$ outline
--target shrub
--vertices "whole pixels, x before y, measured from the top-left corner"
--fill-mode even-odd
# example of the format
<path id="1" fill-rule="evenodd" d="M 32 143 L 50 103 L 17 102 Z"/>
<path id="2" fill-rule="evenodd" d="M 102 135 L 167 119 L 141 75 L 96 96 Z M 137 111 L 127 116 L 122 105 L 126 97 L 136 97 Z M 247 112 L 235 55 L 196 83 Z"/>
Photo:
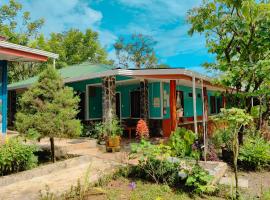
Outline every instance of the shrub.
<path id="1" fill-rule="evenodd" d="M 198 194 L 205 193 L 213 193 L 216 189 L 214 186 L 210 185 L 211 179 L 212 181 L 212 176 L 210 176 L 208 172 L 198 165 L 195 165 L 192 169 L 188 174 L 188 179 L 187 177 L 185 185 L 191 188 L 196 193 L 200 193 Z"/>
<path id="2" fill-rule="evenodd" d="M 179 164 L 170 162 L 166 159 L 171 155 L 170 147 L 162 144 L 158 145 L 154 145 L 149 142 L 150 141 L 142 140 L 140 144 L 131 144 L 131 157 L 139 157 L 139 162 L 137 166 L 132 167 L 130 174 L 133 177 L 141 178 L 148 181 L 153 181 L 157 183 L 164 183 L 173 186 L 178 183 L 179 177 L 178 179 Z"/>
<path id="3" fill-rule="evenodd" d="M 149 131 L 148 127 L 146 123 L 143 119 L 140 119 L 137 124 L 136 129 L 136 135 L 139 139 L 148 138 L 149 136 Z"/>
<path id="4" fill-rule="evenodd" d="M 130 176 L 140 178 L 149 181 L 157 183 L 161 183 L 166 184 L 173 187 L 179 184 L 180 179 L 178 175 L 179 167 L 179 163 L 173 163 L 166 160 L 161 160 L 153 158 L 150 158 L 146 160 L 140 160 L 138 165 L 133 167 L 130 173 Z"/>
<path id="5" fill-rule="evenodd" d="M 196 139 L 196 135 L 190 130 L 188 130 L 184 128 L 177 128 L 171 135 L 169 139 L 168 144 L 171 147 L 172 155 L 173 156 L 183 157 L 188 156 L 192 156 L 192 146 Z"/>
<path id="6" fill-rule="evenodd" d="M 4 144 L 0 147 L 0 171 L 1 175 L 5 175 L 25 170 L 30 169 L 36 166 L 38 161 L 37 157 L 34 154 L 35 151 L 37 151 L 37 147 L 32 145 L 29 145 L 21 143 L 18 139 L 10 139 Z"/>
<path id="7" fill-rule="evenodd" d="M 239 159 L 241 162 L 243 166 L 253 169 L 258 169 L 265 168 L 270 166 L 270 143 L 259 136 L 255 136 L 251 137 L 246 138 L 243 145 L 240 149 L 239 155 Z"/>

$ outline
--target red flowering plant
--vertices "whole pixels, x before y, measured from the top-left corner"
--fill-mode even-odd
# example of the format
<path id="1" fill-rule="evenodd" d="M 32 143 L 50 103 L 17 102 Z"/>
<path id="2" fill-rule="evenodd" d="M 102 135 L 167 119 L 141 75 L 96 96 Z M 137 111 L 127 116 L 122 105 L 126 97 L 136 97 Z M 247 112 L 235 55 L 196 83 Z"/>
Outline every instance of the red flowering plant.
<path id="1" fill-rule="evenodd" d="M 136 129 L 136 134 L 137 138 L 141 139 L 148 138 L 149 136 L 149 130 L 146 122 L 142 119 L 140 119 L 137 124 Z"/>

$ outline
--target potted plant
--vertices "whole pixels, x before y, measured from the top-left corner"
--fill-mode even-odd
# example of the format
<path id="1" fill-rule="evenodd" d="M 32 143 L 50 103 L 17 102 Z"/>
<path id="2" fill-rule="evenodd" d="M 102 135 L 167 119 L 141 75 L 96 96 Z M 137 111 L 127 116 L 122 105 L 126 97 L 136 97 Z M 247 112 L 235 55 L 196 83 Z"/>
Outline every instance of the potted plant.
<path id="1" fill-rule="evenodd" d="M 121 135 L 123 134 L 123 130 L 118 119 L 115 117 L 113 117 L 110 121 L 105 124 L 105 129 L 107 134 L 106 139 L 106 145 L 107 149 L 110 148 L 120 147 L 121 139 Z"/>

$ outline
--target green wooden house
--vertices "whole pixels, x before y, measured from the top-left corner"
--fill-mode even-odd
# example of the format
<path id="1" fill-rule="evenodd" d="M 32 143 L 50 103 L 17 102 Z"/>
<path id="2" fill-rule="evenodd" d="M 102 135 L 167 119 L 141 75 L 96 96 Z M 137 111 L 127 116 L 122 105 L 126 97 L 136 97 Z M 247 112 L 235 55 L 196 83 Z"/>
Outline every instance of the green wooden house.
<path id="1" fill-rule="evenodd" d="M 221 95 L 226 89 L 212 84 L 210 78 L 192 71 L 180 68 L 152 69 L 118 69 L 111 65 L 93 64 L 87 62 L 60 69 L 59 71 L 66 85 L 71 87 L 77 92 L 81 99 L 80 106 L 80 111 L 78 118 L 87 123 L 99 120 L 106 120 L 106 113 L 109 107 L 113 106 L 116 111 L 116 115 L 118 116 L 125 128 L 130 133 L 133 131 L 139 118 L 147 119 L 151 132 L 150 134 L 155 135 L 161 134 L 167 137 L 176 126 L 183 126 L 191 124 L 196 132 L 198 131 L 198 126 L 204 122 L 206 122 L 209 115 L 216 114 L 225 103 L 225 99 Z M 37 80 L 37 76 L 29 79 L 8 85 L 9 95 L 9 122 L 12 123 L 16 111 L 13 106 L 16 100 L 16 95 L 21 93 L 33 84 Z"/>

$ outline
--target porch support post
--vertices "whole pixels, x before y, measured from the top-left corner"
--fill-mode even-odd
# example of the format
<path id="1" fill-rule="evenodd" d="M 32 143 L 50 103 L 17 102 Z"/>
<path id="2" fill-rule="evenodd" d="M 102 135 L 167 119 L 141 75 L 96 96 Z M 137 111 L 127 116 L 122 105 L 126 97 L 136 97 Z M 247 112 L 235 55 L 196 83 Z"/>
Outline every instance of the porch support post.
<path id="1" fill-rule="evenodd" d="M 0 93 L 1 98 L 0 101 L 0 108 L 1 112 L 0 117 L 0 127 L 3 139 L 4 138 L 5 138 L 7 131 L 7 61 L 0 61 L 0 73 L 1 85 L 2 85 L 0 89 L 1 90 Z"/>
<path id="2" fill-rule="evenodd" d="M 176 110 L 176 81 L 174 80 L 170 80 L 170 115 L 171 127 L 171 131 L 175 131 L 177 125 Z"/>
<path id="3" fill-rule="evenodd" d="M 204 161 L 206 161 L 207 157 L 206 159 L 207 152 L 207 148 L 206 135 L 207 137 L 206 132 L 206 123 L 205 116 L 206 118 L 205 113 L 205 99 L 204 88 L 203 79 L 201 79 L 201 88 L 202 96 L 201 94 L 202 98 L 202 107 L 203 113 L 202 111 L 203 117 L 203 133 L 204 149 Z"/>
<path id="4" fill-rule="evenodd" d="M 116 114 L 116 101 L 115 96 L 116 92 L 116 80 L 115 76 L 110 76 L 108 77 L 104 77 L 102 80 L 102 111 L 103 117 L 102 115 L 103 122 L 107 122 L 111 120 L 112 116 L 115 116 Z"/>
<path id="5" fill-rule="evenodd" d="M 197 117 L 196 102 L 196 95 L 197 97 L 196 92 L 196 80 L 195 76 L 192 77 L 193 93 L 193 104 L 194 120 L 194 130 L 197 135 L 198 133 L 197 121 Z"/>
<path id="6" fill-rule="evenodd" d="M 225 108 L 226 108 L 226 98 L 223 93 L 222 98 L 222 107 Z M 252 108 L 253 106 L 253 96 L 251 100 L 252 100 Z"/>
<path id="7" fill-rule="evenodd" d="M 148 123 L 149 115 L 149 108 L 148 104 L 149 106 L 148 97 L 148 82 L 145 78 L 144 80 L 140 81 L 140 92 L 141 98 L 140 98 L 141 118 L 144 119 L 145 122 Z"/>

